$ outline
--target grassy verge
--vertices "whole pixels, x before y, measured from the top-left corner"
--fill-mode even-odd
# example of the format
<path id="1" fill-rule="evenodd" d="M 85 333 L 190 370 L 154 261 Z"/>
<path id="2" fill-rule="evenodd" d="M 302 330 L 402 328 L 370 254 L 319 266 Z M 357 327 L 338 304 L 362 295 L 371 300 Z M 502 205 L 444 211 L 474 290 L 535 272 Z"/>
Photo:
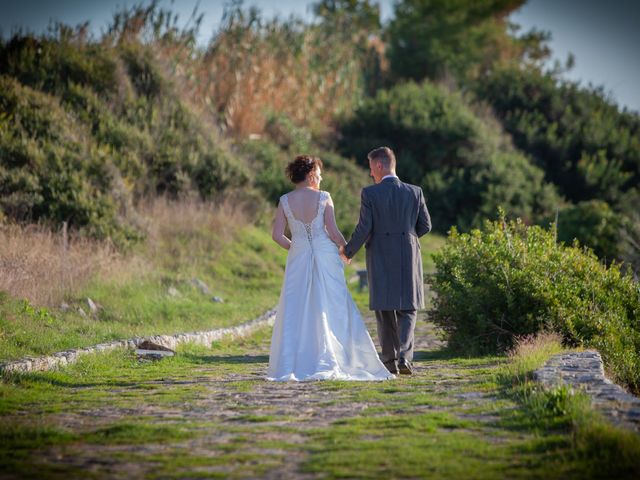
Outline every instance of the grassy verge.
<path id="1" fill-rule="evenodd" d="M 542 366 L 549 357 L 563 351 L 559 336 L 551 334 L 541 334 L 521 340 L 510 353 L 510 360 L 497 375 L 505 390 L 506 395 L 517 400 L 523 407 L 521 414 L 528 418 L 532 429 L 547 431 L 551 429 L 568 430 L 571 441 L 571 454 L 580 466 L 585 478 L 638 478 L 640 474 L 640 437 L 636 434 L 613 425 L 591 406 L 590 398 L 582 392 L 575 392 L 565 385 L 549 390 L 543 390 L 531 378 L 533 371 Z"/>
<path id="2" fill-rule="evenodd" d="M 125 279 L 96 277 L 81 289 L 64 299 L 69 306 L 68 310 L 35 306 L 26 300 L 13 298 L 7 294 L 0 294 L 0 360 L 16 358 L 26 355 L 37 355 L 90 345 L 105 341 L 149 334 L 167 334 L 229 326 L 255 317 L 276 304 L 287 252 L 277 247 L 263 228 L 250 226 L 238 230 L 224 240 L 219 232 L 206 231 L 206 242 L 198 247 L 206 253 L 195 252 L 199 261 L 193 262 L 194 239 L 176 237 L 150 252 L 143 253 L 154 262 L 154 267 L 138 274 L 130 272 Z M 211 290 L 211 294 L 204 294 L 191 282 L 197 278 L 206 283 Z M 95 314 L 91 314 L 86 298 L 90 298 L 101 307 Z M 213 302 L 213 296 L 221 297 L 225 303 Z M 78 312 L 81 307 L 86 315 Z"/>

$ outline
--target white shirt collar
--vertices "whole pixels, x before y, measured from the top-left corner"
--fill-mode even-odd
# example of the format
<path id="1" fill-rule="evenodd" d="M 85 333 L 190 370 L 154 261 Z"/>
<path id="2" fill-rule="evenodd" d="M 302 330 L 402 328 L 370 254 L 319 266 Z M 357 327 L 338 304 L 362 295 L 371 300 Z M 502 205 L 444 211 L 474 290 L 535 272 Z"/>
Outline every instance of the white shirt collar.
<path id="1" fill-rule="evenodd" d="M 386 175 L 380 180 L 382 181 L 388 178 L 398 178 L 397 175 L 389 174 L 390 175 Z"/>

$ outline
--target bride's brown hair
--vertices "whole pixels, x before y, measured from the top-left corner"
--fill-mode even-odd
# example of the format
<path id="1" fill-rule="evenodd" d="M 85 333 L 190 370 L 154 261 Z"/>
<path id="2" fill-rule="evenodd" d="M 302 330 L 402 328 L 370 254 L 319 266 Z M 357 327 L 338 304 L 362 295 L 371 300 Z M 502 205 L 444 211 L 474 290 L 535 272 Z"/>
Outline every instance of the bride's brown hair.
<path id="1" fill-rule="evenodd" d="M 286 166 L 286 173 L 292 183 L 296 184 L 305 180 L 308 174 L 316 168 L 316 166 L 322 168 L 323 164 L 320 158 L 308 155 L 299 155 L 291 162 Z"/>

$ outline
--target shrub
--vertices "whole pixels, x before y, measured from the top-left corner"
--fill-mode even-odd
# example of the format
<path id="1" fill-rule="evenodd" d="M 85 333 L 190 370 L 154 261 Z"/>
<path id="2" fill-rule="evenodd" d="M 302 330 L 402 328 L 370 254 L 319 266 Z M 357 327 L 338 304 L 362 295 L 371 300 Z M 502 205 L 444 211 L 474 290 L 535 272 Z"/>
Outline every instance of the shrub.
<path id="1" fill-rule="evenodd" d="M 128 218 L 134 200 L 149 194 L 166 193 L 175 197 L 197 190 L 202 198 L 211 198 L 248 182 L 247 171 L 220 144 L 213 125 L 202 122 L 202 117 L 178 97 L 153 46 L 133 37 L 117 43 L 88 41 L 62 28 L 58 35 L 38 37 L 17 35 L 7 42 L 0 41 L 0 198 L 0 216 L 19 221 L 42 221 L 55 224 L 67 221 L 70 227 L 99 238 L 110 238 L 120 245 L 139 237 L 133 219 Z"/>
<path id="2" fill-rule="evenodd" d="M 553 182 L 566 197 L 575 202 L 596 198 L 602 199 L 613 205 L 619 201 L 622 193 L 640 182 L 640 116 L 634 112 L 622 111 L 599 89 L 581 87 L 577 84 L 560 80 L 551 73 L 545 73 L 532 69 L 503 68 L 479 79 L 475 88 L 477 95 L 492 106 L 508 132 L 512 135 L 516 146 L 531 155 L 537 165 L 544 169 L 547 178 Z"/>
<path id="3" fill-rule="evenodd" d="M 0 170 L 0 207 L 6 215 L 19 220 L 44 220 L 58 224 L 67 221 L 71 227 L 84 228 L 87 233 L 100 238 L 110 237 L 119 244 L 125 243 L 138 237 L 138 233 L 117 216 L 118 204 L 112 195 L 116 188 L 112 182 L 117 175 L 115 169 L 103 150 L 99 149 L 91 140 L 86 129 L 64 110 L 56 98 L 22 85 L 12 79 L 2 76 L 0 80 L 0 110 L 6 113 L 6 119 L 0 119 L 0 156 L 2 163 Z"/>
<path id="4" fill-rule="evenodd" d="M 501 134 L 499 125 L 490 118 L 484 118 L 477 114 L 460 94 L 448 92 L 445 88 L 426 82 L 421 85 L 409 83 L 379 93 L 375 98 L 367 100 L 341 126 L 341 149 L 345 155 L 354 156 L 365 166 L 367 152 L 376 146 L 387 145 L 396 151 L 398 175 L 407 181 L 424 187 L 435 230 L 446 232 L 450 226 L 455 224 L 463 230 L 481 225 L 481 221 L 501 206 L 530 221 L 535 221 L 551 211 L 559 201 L 553 186 L 544 183 L 544 173 L 510 145 L 509 139 Z"/>
<path id="5" fill-rule="evenodd" d="M 448 333 L 450 346 L 470 352 L 500 351 L 511 347 L 516 337 L 546 330 L 559 331 L 566 344 L 598 348 L 608 367 L 617 378 L 637 390 L 640 385 L 640 295 L 638 284 L 628 275 L 622 275 L 618 265 L 604 266 L 590 250 L 580 248 L 578 244 L 567 246 L 556 242 L 554 231 L 535 226 L 528 227 L 519 220 L 507 222 L 504 217 L 495 222 L 486 221 L 483 229 L 460 235 L 454 227 L 444 248 L 434 256 L 437 271 L 428 281 L 437 295 L 430 317 Z"/>
<path id="6" fill-rule="evenodd" d="M 590 200 L 567 206 L 559 210 L 558 215 L 557 234 L 558 240 L 570 244 L 575 238 L 582 244 L 592 249 L 599 258 L 610 262 L 620 257 L 619 244 L 619 232 L 623 225 L 623 218 L 612 210 L 608 203 L 600 200 Z"/>
<path id="7" fill-rule="evenodd" d="M 98 43 L 86 44 L 75 41 L 62 35 L 57 38 L 38 38 L 28 35 L 17 34 L 5 43 L 0 41 L 0 73 L 13 77 L 32 88 L 54 94 L 63 94 L 69 82 L 89 87 L 101 95 L 114 96 L 118 89 L 116 61 L 113 50 Z"/>

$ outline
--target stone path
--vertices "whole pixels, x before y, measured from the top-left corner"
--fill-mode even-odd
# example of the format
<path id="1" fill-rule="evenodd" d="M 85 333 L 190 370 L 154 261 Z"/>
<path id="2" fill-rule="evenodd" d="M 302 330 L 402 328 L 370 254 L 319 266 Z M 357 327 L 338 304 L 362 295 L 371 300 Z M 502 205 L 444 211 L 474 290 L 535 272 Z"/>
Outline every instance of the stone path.
<path id="1" fill-rule="evenodd" d="M 491 467 L 509 477 L 541 478 L 549 455 L 555 463 L 568 454 L 558 447 L 558 432 L 548 432 L 552 447 L 544 447 L 546 432 L 530 431 L 517 403 L 498 396 L 494 373 L 504 358 L 465 359 L 442 356 L 443 342 L 436 337 L 433 326 L 419 319 L 416 331 L 415 375 L 385 382 L 338 382 L 276 383 L 263 381 L 268 361 L 269 328 L 263 328 L 247 339 L 230 342 L 230 346 L 198 351 L 180 350 L 176 357 L 156 363 L 139 364 L 132 360 L 129 367 L 104 379 L 93 377 L 86 380 L 47 374 L 42 378 L 65 396 L 59 403 L 28 401 L 8 416 L 0 416 L 0 422 L 47 425 L 77 434 L 80 440 L 43 446 L 27 453 L 34 478 L 201 478 L 216 477 L 289 479 L 325 478 L 325 473 L 312 469 L 314 455 L 322 454 L 317 442 L 335 426 L 397 418 L 412 422 L 430 422 L 432 418 L 442 418 L 439 428 L 428 427 L 416 436 L 444 444 L 472 438 L 479 450 L 463 458 L 451 453 L 445 471 L 455 471 L 470 462 L 476 468 L 489 469 L 477 478 L 492 478 Z M 152 428 L 151 438 L 135 441 L 138 428 Z M 367 430 L 363 441 L 384 442 L 384 438 Z M 0 478 L 26 478 L 24 472 L 0 472 Z M 375 332 L 374 319 L 367 318 L 369 330 Z M 163 428 L 175 430 L 163 440 Z M 408 477 L 425 477 L 424 469 L 419 475 L 404 474 Z M 334 476 L 355 476 L 354 472 Z M 575 473 L 566 478 L 582 478 Z"/>
<path id="2" fill-rule="evenodd" d="M 242 366 L 241 371 L 224 373 L 206 363 L 179 379 L 154 379 L 134 385 L 123 385 L 110 390 L 109 395 L 133 396 L 145 391 L 149 392 L 149 401 L 130 404 L 119 402 L 102 402 L 45 415 L 46 422 L 79 433 L 106 428 L 127 418 L 143 419 L 150 424 L 170 424 L 175 421 L 202 426 L 203 433 L 180 442 L 110 445 L 97 448 L 92 444 L 75 443 L 45 449 L 39 453 L 38 463 L 81 471 L 102 478 L 127 478 L 147 476 L 158 467 L 147 459 L 159 456 L 180 456 L 182 451 L 203 457 L 214 457 L 233 448 L 239 436 L 251 435 L 242 448 L 243 453 L 275 459 L 266 471 L 249 472 L 248 476 L 279 479 L 294 478 L 315 478 L 319 476 L 301 471 L 300 466 L 309 454 L 304 448 L 291 448 L 306 441 L 306 432 L 329 425 L 344 418 L 358 417 L 369 408 L 390 408 L 393 413 L 394 403 L 384 398 L 367 398 L 356 384 L 342 389 L 327 388 L 328 382 L 276 383 L 263 381 L 268 360 L 268 341 L 264 341 L 252 351 L 246 351 L 242 356 L 213 358 L 208 361 Z M 461 418 L 490 423 L 497 418 L 491 413 L 478 412 L 478 406 L 490 404 L 494 399 L 481 391 L 465 390 L 474 383 L 464 376 L 465 366 L 446 367 L 420 361 L 444 345 L 434 334 L 433 326 L 419 320 L 416 334 L 416 371 L 411 380 L 424 386 L 424 392 L 442 395 L 450 405 L 446 407 L 430 404 L 414 405 L 410 413 L 458 408 Z M 187 401 L 158 404 L 153 397 L 154 389 L 164 392 L 198 386 L 199 391 Z M 233 462 L 207 467 L 209 473 L 237 475 Z M 384 383 L 392 392 L 399 380 Z M 367 320 L 370 332 L 375 332 L 372 318 Z M 90 387 L 73 387 L 78 394 Z M 397 392 L 396 400 L 407 393 Z M 26 410 L 23 415 L 34 415 Z M 473 380 L 482 382 L 482 376 Z"/>
<path id="3" fill-rule="evenodd" d="M 587 350 L 583 351 L 567 353 L 554 356 L 541 368 L 535 372 L 534 376 L 545 388 L 551 388 L 564 384 L 574 388 L 583 390 L 590 396 L 594 407 L 600 411 L 614 424 L 640 432 L 640 399 L 624 390 L 621 386 L 614 383 L 605 376 L 603 361 L 600 354 L 595 350 Z"/>

